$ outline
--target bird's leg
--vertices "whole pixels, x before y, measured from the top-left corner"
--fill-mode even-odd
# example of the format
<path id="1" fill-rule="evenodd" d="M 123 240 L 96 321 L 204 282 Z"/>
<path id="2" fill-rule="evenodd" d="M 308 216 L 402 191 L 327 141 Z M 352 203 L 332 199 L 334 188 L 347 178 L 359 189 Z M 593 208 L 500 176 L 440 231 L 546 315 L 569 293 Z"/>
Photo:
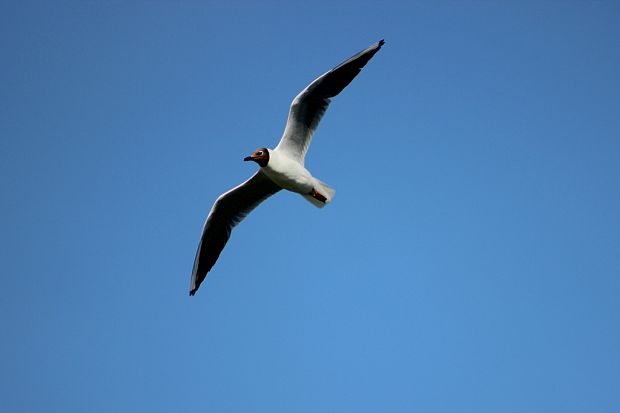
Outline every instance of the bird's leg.
<path id="1" fill-rule="evenodd" d="M 313 188 L 311 192 L 310 193 L 311 196 L 321 202 L 326 203 L 327 199 L 325 196 L 318 192 Z"/>

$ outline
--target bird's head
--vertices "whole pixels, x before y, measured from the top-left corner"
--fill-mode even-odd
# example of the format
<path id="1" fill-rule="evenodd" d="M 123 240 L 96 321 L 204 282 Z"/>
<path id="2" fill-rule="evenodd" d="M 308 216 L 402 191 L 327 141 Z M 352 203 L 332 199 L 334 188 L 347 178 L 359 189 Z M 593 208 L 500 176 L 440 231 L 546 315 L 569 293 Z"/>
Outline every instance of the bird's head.
<path id="1" fill-rule="evenodd" d="M 260 148 L 256 150 L 251 154 L 251 155 L 244 158 L 243 160 L 246 161 L 252 161 L 256 162 L 259 166 L 263 167 L 267 166 L 270 157 L 268 148 Z"/>

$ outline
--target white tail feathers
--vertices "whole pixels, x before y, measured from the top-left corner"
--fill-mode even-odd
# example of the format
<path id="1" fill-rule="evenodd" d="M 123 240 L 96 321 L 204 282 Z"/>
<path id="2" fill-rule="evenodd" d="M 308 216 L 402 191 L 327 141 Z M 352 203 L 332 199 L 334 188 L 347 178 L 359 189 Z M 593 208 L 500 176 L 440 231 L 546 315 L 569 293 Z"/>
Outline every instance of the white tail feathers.
<path id="1" fill-rule="evenodd" d="M 331 187 L 323 182 L 315 178 L 315 191 L 326 198 L 325 203 L 316 198 L 311 195 L 303 195 L 304 198 L 310 202 L 315 206 L 319 208 L 323 208 L 326 205 L 331 202 L 331 201 L 335 195 L 336 191 Z"/>

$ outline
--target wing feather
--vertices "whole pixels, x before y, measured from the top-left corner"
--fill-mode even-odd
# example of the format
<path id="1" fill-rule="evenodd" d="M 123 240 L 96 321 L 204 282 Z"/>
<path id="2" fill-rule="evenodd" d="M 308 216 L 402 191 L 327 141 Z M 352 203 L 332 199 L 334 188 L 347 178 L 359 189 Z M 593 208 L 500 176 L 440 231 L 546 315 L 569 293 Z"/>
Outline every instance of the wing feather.
<path id="1" fill-rule="evenodd" d="M 190 295 L 194 295 L 223 250 L 229 238 L 234 227 L 242 221 L 253 209 L 270 196 L 282 189 L 260 170 L 248 180 L 218 197 L 213 206 L 205 222 L 201 238 L 195 258 L 190 285 Z"/>
<path id="2" fill-rule="evenodd" d="M 303 164 L 306 152 L 315 131 L 332 98 L 339 94 L 357 75 L 368 62 L 381 48 L 385 41 L 381 40 L 353 56 L 321 76 L 315 80 L 296 96 L 291 105 L 287 122 L 283 135 L 276 149 L 286 150 L 294 157 Z"/>

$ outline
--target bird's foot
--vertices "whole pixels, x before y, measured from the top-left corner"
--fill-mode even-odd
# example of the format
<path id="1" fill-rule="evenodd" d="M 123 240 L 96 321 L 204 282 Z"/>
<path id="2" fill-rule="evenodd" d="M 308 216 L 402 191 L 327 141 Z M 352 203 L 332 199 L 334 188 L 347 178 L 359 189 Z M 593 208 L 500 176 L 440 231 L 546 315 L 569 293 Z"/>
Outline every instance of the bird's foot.
<path id="1" fill-rule="evenodd" d="M 327 199 L 324 195 L 318 192 L 313 188 L 311 192 L 310 193 L 311 196 L 321 202 L 326 203 Z"/>

